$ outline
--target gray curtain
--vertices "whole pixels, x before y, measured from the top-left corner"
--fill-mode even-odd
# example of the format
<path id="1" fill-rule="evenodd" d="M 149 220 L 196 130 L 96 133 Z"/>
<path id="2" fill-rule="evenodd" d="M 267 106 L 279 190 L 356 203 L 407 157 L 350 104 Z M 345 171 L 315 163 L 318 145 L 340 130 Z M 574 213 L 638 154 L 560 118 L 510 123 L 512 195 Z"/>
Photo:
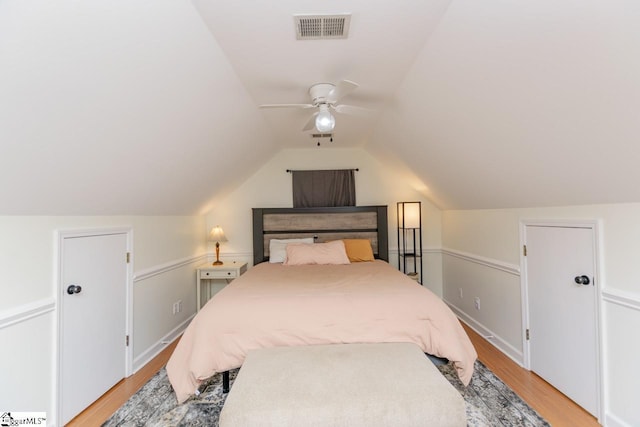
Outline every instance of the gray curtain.
<path id="1" fill-rule="evenodd" d="M 355 206 L 356 202 L 355 191 L 355 178 L 353 169 L 347 170 L 323 170 L 301 171 L 292 171 L 293 195 L 293 207 L 325 207 L 348 206 Z"/>

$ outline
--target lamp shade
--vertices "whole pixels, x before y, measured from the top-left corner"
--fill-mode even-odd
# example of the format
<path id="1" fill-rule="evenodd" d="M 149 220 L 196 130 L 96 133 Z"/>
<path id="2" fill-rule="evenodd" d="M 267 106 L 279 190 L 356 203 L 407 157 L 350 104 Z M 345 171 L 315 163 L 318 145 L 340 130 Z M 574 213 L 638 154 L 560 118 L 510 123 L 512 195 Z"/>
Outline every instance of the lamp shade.
<path id="1" fill-rule="evenodd" d="M 403 224 L 404 228 L 421 228 L 421 214 L 420 210 L 421 206 L 420 202 L 404 202 L 403 205 L 402 216 L 403 214 Z"/>
<path id="2" fill-rule="evenodd" d="M 209 240 L 218 243 L 227 242 L 227 239 L 222 228 L 219 226 L 213 227 L 209 235 Z"/>
<path id="3" fill-rule="evenodd" d="M 327 105 L 320 105 L 320 111 L 316 117 L 315 124 L 318 131 L 323 132 L 329 132 L 333 130 L 335 126 L 335 120 L 329 110 Z"/>

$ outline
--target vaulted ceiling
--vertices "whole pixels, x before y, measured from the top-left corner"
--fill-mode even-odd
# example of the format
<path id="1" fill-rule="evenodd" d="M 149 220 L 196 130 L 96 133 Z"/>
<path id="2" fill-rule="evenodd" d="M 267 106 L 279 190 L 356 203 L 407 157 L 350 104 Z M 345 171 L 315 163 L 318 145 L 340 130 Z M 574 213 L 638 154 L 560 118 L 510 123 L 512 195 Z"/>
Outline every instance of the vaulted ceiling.
<path id="1" fill-rule="evenodd" d="M 408 169 L 425 185 L 422 192 L 444 210 L 632 202 L 639 202 L 640 68 L 640 3 L 630 0 L 536 0 L 509 2 L 501 0 L 349 1 L 325 0 L 224 1 L 220 0 L 96 0 L 91 2 L 25 0 L 0 2 L 0 214 L 189 214 L 202 212 L 210 201 L 237 186 L 280 149 L 311 146 L 313 139 L 301 130 L 311 113 L 307 110 L 259 110 L 260 103 L 309 103 L 308 89 L 313 83 L 352 80 L 361 86 L 342 101 L 372 110 L 364 117 L 336 115 L 335 146 L 362 146 L 380 159 Z M 293 14 L 351 13 L 350 37 L 337 40 L 295 40 Z"/>

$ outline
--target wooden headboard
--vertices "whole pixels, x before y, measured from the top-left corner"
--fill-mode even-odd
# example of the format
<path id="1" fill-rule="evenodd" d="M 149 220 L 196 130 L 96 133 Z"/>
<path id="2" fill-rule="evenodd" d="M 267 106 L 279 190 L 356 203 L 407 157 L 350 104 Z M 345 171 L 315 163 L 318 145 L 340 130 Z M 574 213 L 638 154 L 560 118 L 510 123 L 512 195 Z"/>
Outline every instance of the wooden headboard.
<path id="1" fill-rule="evenodd" d="M 314 237 L 315 241 L 319 243 L 333 240 L 350 238 L 369 239 L 372 245 L 373 251 L 376 258 L 388 261 L 388 239 L 387 206 L 358 206 L 354 207 L 295 208 L 253 208 L 253 265 L 269 260 L 269 243 L 271 239 L 280 239 Z"/>

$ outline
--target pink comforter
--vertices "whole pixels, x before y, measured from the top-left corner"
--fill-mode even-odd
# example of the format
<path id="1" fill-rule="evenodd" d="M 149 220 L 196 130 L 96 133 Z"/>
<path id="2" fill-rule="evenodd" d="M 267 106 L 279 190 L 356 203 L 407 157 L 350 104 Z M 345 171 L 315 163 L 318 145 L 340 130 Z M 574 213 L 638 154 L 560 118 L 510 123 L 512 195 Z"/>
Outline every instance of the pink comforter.
<path id="1" fill-rule="evenodd" d="M 313 265 L 291 266 L 263 263 L 252 268 L 221 291 L 204 306 L 188 327 L 167 364 L 167 373 L 180 403 L 193 394 L 202 381 L 217 373 L 241 366 L 248 351 L 256 348 L 341 343 L 411 342 L 420 346 L 423 351 L 452 361 L 462 382 L 467 385 L 471 378 L 477 353 L 454 313 L 434 294 L 383 261 L 336 265 Z"/>

